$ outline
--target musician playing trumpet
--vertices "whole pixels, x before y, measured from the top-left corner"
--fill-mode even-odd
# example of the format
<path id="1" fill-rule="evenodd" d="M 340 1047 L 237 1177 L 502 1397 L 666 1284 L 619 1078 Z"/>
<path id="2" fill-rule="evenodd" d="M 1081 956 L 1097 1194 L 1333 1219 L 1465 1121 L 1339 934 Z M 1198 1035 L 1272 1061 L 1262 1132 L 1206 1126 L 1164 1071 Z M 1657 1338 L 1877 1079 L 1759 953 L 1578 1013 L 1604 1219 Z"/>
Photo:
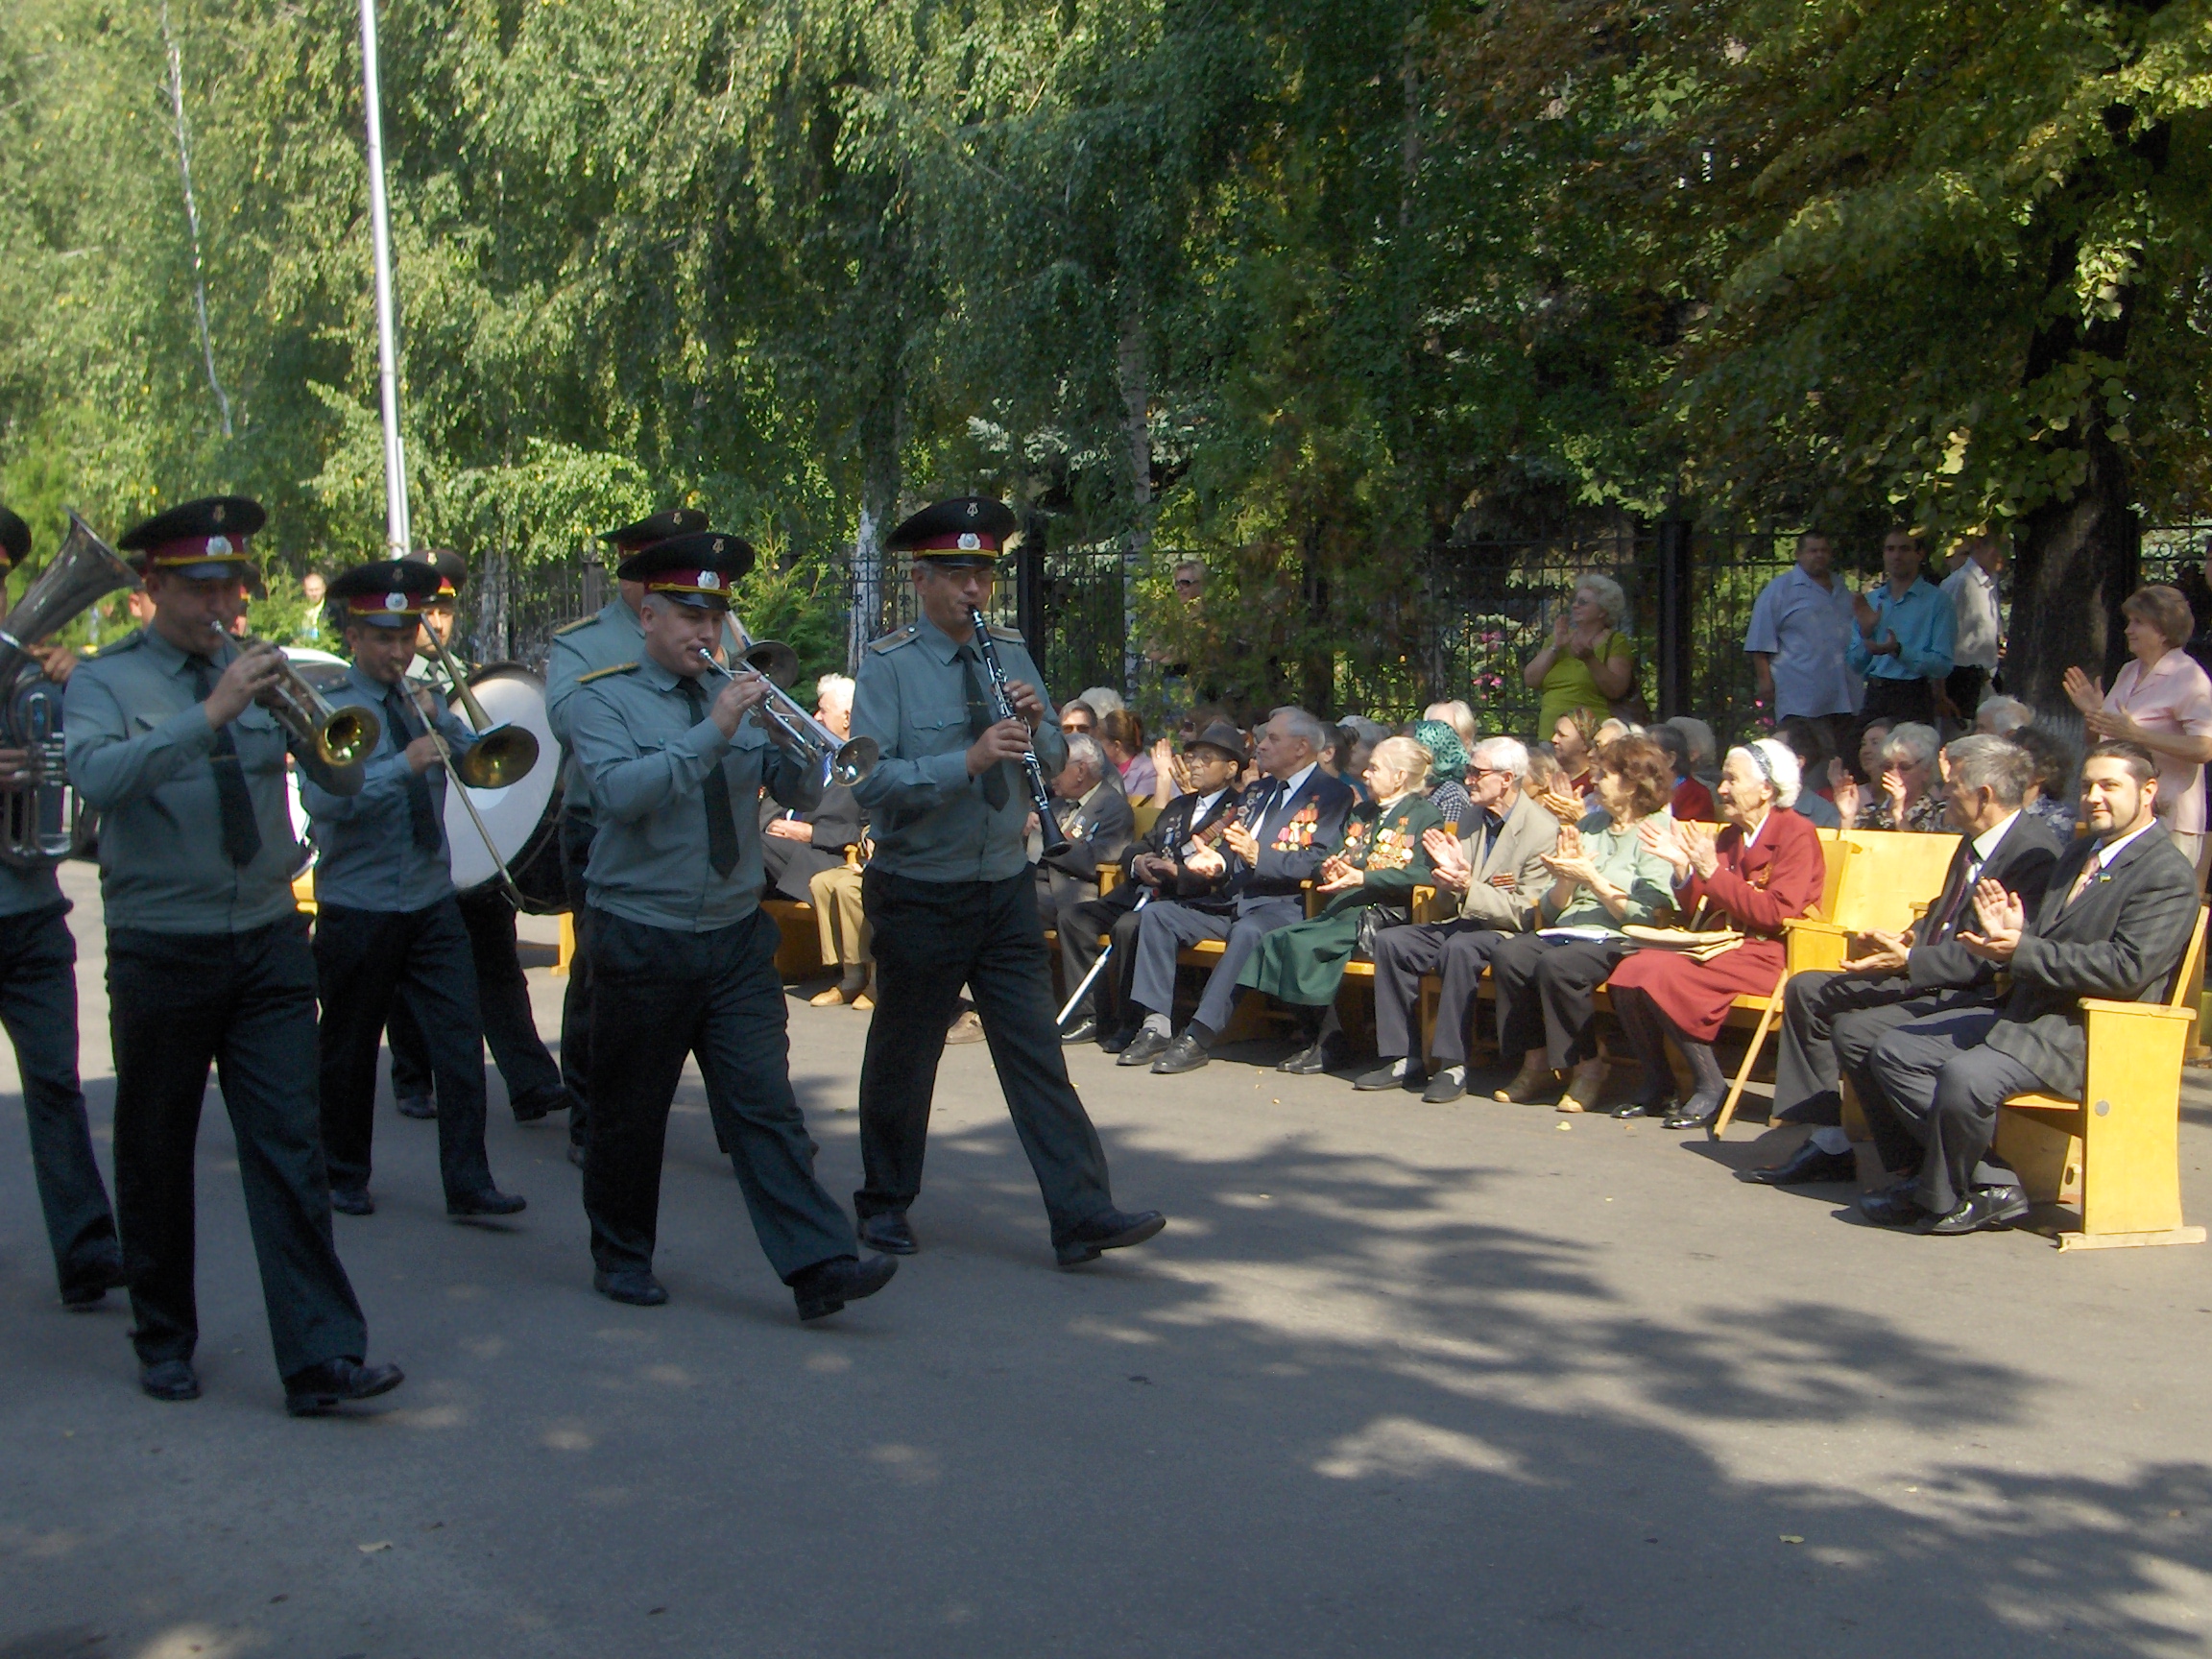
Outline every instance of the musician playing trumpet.
<path id="1" fill-rule="evenodd" d="M 804 1319 L 819 1318 L 883 1287 L 897 1264 L 880 1255 L 859 1261 L 852 1222 L 814 1176 L 814 1146 L 790 1085 L 785 1003 L 775 964 L 781 930 L 759 906 L 763 883 L 757 802 L 763 785 L 783 805 L 810 810 L 821 799 L 821 767 L 798 751 L 795 728 L 756 719 L 770 687 L 759 673 L 720 671 L 709 656 L 721 636 L 733 585 L 753 565 L 754 552 L 739 537 L 709 531 L 665 539 L 618 566 L 618 580 L 641 584 L 639 659 L 580 676 L 568 710 L 574 756 L 588 777 L 597 825 L 586 872 L 593 993 L 584 1202 L 590 1225 L 595 1288 L 616 1302 L 654 1307 L 668 1297 L 653 1271 L 661 1163 L 669 1109 L 687 1053 L 698 1059 L 719 1142 L 729 1150 L 757 1238 Z"/>
<path id="2" fill-rule="evenodd" d="M 380 737 L 364 763 L 364 786 L 349 795 L 330 792 L 310 778 L 301 789 L 317 850 L 315 955 L 321 1006 L 321 1109 L 334 1209 L 351 1215 L 372 1214 L 372 1144 L 378 1041 L 396 1008 L 405 1008 L 425 1044 L 436 1097 L 440 1168 L 447 1214 L 457 1217 L 505 1215 L 523 1210 L 526 1201 L 495 1188 L 485 1145 L 487 1096 L 479 991 L 470 942 L 455 895 L 444 825 L 446 753 L 465 755 L 478 735 L 426 689 L 408 690 L 404 678 L 417 649 L 423 608 L 439 590 L 436 568 L 415 561 L 382 561 L 345 571 L 328 585 L 328 601 L 340 617 L 352 666 L 327 697 L 335 707 L 368 709 L 379 718 Z"/>
<path id="3" fill-rule="evenodd" d="M 247 541 L 265 521 L 259 504 L 234 496 L 191 501 L 132 528 L 118 545 L 141 552 L 152 622 L 71 674 L 65 707 L 68 772 L 81 798 L 103 812 L 100 850 L 115 1087 L 114 1145 L 117 1206 L 143 1390 L 159 1401 L 195 1399 L 194 1148 L 210 1062 L 218 1069 L 261 1273 L 268 1320 L 289 1411 L 304 1416 L 389 1390 L 403 1380 L 396 1365 L 365 1366 L 366 1322 L 334 1247 L 318 1105 L 314 960 L 289 881 L 300 861 L 284 789 L 288 752 L 296 752 L 309 781 L 334 797 L 361 790 L 359 764 L 337 767 L 256 701 L 287 673 L 281 653 L 266 643 L 240 649 L 227 630 L 243 613 Z"/>

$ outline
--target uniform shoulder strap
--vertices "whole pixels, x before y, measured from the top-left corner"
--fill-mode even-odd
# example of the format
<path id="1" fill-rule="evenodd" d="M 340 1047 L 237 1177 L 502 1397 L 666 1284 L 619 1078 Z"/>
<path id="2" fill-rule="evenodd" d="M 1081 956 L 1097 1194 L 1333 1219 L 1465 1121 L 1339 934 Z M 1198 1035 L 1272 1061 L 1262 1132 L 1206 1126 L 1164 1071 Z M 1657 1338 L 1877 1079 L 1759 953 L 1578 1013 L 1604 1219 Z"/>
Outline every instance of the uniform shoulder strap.
<path id="1" fill-rule="evenodd" d="M 640 665 L 635 661 L 606 667 L 579 676 L 577 682 L 579 685 L 589 684 L 602 679 L 634 671 Z"/>
<path id="2" fill-rule="evenodd" d="M 102 647 L 91 656 L 94 661 L 117 657 L 144 645 L 145 632 L 142 626 L 111 644 Z"/>
<path id="3" fill-rule="evenodd" d="M 577 619 L 554 631 L 553 637 L 561 637 L 588 627 L 598 620 L 597 614 L 593 613 Z"/>
<path id="4" fill-rule="evenodd" d="M 996 639 L 1025 645 L 1024 637 L 1019 630 L 1013 627 L 994 622 L 988 625 L 990 634 Z"/>
<path id="5" fill-rule="evenodd" d="M 916 628 L 910 624 L 871 642 L 869 648 L 873 653 L 885 654 L 911 642 L 917 636 Z"/>

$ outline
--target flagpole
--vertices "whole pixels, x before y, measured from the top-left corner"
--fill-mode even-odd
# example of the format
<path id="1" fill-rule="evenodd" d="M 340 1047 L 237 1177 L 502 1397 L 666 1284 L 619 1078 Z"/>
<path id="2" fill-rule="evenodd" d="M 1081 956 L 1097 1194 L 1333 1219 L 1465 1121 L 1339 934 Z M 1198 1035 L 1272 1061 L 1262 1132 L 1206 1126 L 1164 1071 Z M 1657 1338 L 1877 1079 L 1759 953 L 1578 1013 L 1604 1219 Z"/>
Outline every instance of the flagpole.
<path id="1" fill-rule="evenodd" d="M 388 553 L 393 559 L 407 557 L 412 545 L 406 485 L 403 443 L 399 422 L 390 241 L 383 160 L 375 0 L 360 0 L 367 159 L 369 177 L 386 490 Z"/>

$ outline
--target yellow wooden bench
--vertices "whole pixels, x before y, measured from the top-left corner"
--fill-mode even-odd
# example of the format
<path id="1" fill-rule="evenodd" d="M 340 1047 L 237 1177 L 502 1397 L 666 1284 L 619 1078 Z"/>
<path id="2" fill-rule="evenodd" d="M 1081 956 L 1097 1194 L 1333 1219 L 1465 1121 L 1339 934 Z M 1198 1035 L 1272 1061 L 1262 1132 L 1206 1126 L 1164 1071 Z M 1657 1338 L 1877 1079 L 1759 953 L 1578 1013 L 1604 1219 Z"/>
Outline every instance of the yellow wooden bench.
<path id="1" fill-rule="evenodd" d="M 2058 1248 L 2073 1249 L 2202 1243 L 2207 1229 L 2183 1224 L 2178 1175 L 2178 1106 L 2181 1070 L 2197 1011 L 2187 997 L 2205 955 L 2206 913 L 2200 906 L 2191 941 L 2163 1004 L 2082 998 L 2088 1048 L 2085 1086 L 2079 1101 L 2038 1093 L 2008 1099 L 2000 1114 L 1994 1149 L 2019 1175 L 2032 1199 L 2080 1206 L 2080 1227 L 2056 1233 Z"/>

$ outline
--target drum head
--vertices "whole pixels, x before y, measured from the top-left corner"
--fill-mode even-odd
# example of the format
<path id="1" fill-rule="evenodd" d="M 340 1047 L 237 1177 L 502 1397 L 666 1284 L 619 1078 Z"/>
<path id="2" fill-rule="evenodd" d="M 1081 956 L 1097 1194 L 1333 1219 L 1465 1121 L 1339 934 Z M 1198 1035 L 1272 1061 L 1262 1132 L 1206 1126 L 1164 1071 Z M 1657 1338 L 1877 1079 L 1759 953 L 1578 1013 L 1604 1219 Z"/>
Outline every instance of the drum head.
<path id="1" fill-rule="evenodd" d="M 544 828 L 551 827 L 557 815 L 556 793 L 564 756 L 548 723 L 542 678 L 517 663 L 497 663 L 479 668 L 469 684 L 493 722 L 523 727 L 535 734 L 541 747 L 537 762 L 524 778 L 503 789 L 467 791 L 500 854 L 513 870 Z M 444 819 L 455 886 L 465 891 L 497 878 L 497 868 L 463 801 L 461 787 L 448 779 Z M 469 721 L 457 695 L 450 704 L 466 725 Z"/>

